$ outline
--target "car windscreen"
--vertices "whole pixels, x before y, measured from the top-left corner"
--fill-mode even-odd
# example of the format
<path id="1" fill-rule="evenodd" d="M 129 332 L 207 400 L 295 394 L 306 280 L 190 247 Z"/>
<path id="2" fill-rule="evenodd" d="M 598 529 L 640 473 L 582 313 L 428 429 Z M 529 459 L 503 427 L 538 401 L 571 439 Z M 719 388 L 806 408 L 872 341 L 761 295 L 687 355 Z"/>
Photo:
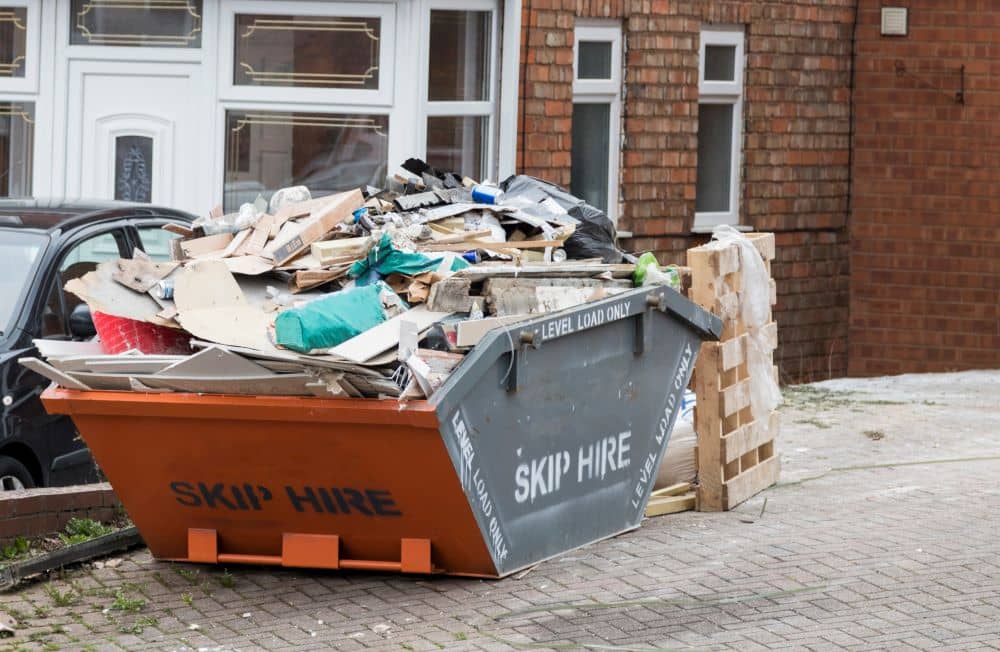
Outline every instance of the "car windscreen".
<path id="1" fill-rule="evenodd" d="M 27 286 L 33 277 L 35 267 L 49 239 L 44 234 L 7 229 L 0 229 L 0 335 L 10 331 L 18 314 L 18 307 L 26 292 Z"/>

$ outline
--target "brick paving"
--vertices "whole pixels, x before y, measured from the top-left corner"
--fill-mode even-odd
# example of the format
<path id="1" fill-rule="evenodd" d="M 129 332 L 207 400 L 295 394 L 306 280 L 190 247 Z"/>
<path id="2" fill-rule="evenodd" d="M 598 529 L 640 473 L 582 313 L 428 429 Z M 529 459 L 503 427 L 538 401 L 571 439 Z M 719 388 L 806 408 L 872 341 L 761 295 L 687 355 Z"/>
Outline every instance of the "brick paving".
<path id="1" fill-rule="evenodd" d="M 0 649 L 336 650 L 565 650 L 791 649 L 952 650 L 1000 649 L 1000 541 L 995 513 L 1000 503 L 999 371 L 831 382 L 794 389 L 783 412 L 782 450 L 784 473 L 781 484 L 728 514 L 687 513 L 650 519 L 637 531 L 578 550 L 541 565 L 522 578 L 493 581 L 351 573 L 304 572 L 258 568 L 218 568 L 153 561 L 146 550 L 74 569 L 0 597 L 0 612 L 18 621 L 15 638 L 0 639 Z"/>

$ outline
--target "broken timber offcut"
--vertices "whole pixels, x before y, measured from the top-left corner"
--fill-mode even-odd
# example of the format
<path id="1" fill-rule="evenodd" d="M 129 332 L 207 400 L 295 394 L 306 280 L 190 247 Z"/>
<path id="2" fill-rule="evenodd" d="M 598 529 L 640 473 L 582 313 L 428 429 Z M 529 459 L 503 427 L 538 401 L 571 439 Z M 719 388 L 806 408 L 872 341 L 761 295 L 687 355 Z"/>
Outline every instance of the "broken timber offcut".
<path id="1" fill-rule="evenodd" d="M 501 577 L 572 549 L 639 526 L 702 340 L 718 339 L 722 322 L 665 285 L 626 291 L 595 302 L 500 327 L 487 333 L 429 400 L 406 403 L 357 399 L 94 392 L 50 388 L 43 397 L 50 412 L 71 415 L 155 557 L 211 563 L 241 563 Z"/>

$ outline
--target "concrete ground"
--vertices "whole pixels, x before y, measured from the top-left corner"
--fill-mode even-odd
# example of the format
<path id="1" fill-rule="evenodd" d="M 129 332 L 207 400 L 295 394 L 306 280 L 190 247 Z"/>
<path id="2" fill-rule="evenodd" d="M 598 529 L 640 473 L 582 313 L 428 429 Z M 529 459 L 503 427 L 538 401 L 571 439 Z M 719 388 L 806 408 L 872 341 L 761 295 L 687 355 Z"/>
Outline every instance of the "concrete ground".
<path id="1" fill-rule="evenodd" d="M 639 530 L 568 554 L 541 565 L 522 578 L 493 581 L 245 568 L 224 569 L 155 562 L 146 550 L 65 571 L 60 577 L 31 584 L 12 594 L 0 594 L 0 610 L 18 621 L 15 638 L 0 639 L 0 649 L 425 650 L 932 649 L 1000 649 L 1000 371 L 858 379 L 845 379 L 792 388 L 786 394 L 781 442 L 782 482 L 731 513 L 686 513 L 647 520 Z"/>

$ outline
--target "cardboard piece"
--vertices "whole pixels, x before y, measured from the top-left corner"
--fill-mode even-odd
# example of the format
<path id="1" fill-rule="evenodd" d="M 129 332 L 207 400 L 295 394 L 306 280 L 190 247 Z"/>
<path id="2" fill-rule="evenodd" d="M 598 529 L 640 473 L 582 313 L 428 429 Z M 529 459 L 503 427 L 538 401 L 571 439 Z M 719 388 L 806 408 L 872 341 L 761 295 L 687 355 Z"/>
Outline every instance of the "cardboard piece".
<path id="1" fill-rule="evenodd" d="M 97 270 L 90 272 L 79 278 L 70 280 L 65 286 L 65 290 L 75 295 L 87 303 L 92 310 L 115 316 L 162 325 L 170 325 L 170 322 L 157 316 L 161 309 L 160 305 L 147 294 L 133 291 L 114 280 L 113 275 L 117 268 L 117 261 L 107 261 L 99 264 Z"/>
<path id="2" fill-rule="evenodd" d="M 354 190 L 324 198 L 326 202 L 321 206 L 314 207 L 310 212 L 310 216 L 301 222 L 302 230 L 290 238 L 282 239 L 280 235 L 264 253 L 272 258 L 277 265 L 284 264 L 309 247 L 313 242 L 318 240 L 337 225 L 351 217 L 353 211 L 365 204 L 361 190 Z"/>
<path id="3" fill-rule="evenodd" d="M 496 328 L 527 319 L 532 316 L 519 314 L 499 317 L 493 317 L 476 320 L 459 321 L 455 324 L 456 336 L 456 347 L 474 347 L 487 333 Z"/>
<path id="4" fill-rule="evenodd" d="M 180 241 L 180 247 L 184 255 L 189 258 L 192 258 L 221 251 L 225 249 L 233 239 L 233 235 L 229 233 L 221 233 L 188 240 Z"/>

